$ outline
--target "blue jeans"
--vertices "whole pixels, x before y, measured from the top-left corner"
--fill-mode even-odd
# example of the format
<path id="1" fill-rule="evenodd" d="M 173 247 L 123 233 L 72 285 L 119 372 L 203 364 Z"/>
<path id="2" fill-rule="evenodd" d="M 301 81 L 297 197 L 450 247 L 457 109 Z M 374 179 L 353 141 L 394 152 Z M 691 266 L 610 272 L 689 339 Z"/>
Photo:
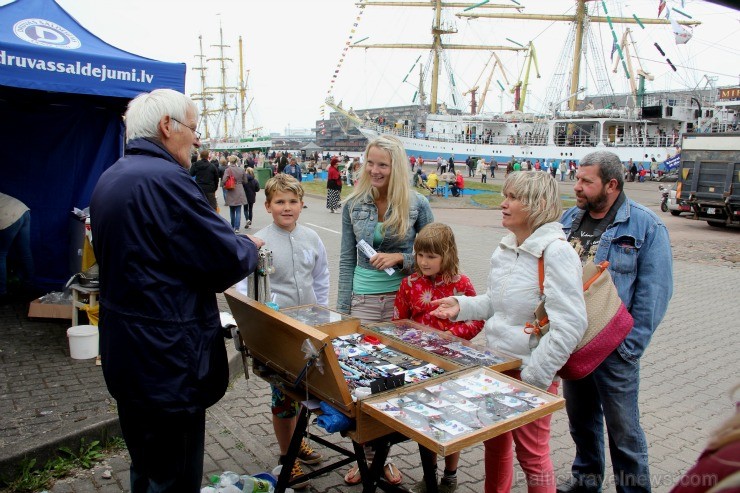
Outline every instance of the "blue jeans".
<path id="1" fill-rule="evenodd" d="M 647 442 L 639 421 L 638 395 L 639 391 L 639 359 L 629 363 L 615 349 L 592 374 L 580 380 L 565 380 L 563 388 L 571 435 L 576 445 L 576 456 L 572 466 L 572 475 L 587 491 L 600 492 L 605 472 L 605 459 L 603 423 L 606 422 L 615 486 L 618 493 L 651 492 L 648 462 Z"/>
<path id="2" fill-rule="evenodd" d="M 30 211 L 25 211 L 18 220 L 6 228 L 0 231 L 0 295 L 7 294 L 7 261 L 9 254 L 17 259 L 19 268 L 18 275 L 21 280 L 29 285 L 33 276 L 34 266 L 30 243 L 30 228 L 31 222 Z"/>
<path id="3" fill-rule="evenodd" d="M 229 206 L 230 212 L 230 217 L 231 225 L 233 229 L 240 229 L 241 216 L 242 210 L 242 205 L 236 206 Z"/>

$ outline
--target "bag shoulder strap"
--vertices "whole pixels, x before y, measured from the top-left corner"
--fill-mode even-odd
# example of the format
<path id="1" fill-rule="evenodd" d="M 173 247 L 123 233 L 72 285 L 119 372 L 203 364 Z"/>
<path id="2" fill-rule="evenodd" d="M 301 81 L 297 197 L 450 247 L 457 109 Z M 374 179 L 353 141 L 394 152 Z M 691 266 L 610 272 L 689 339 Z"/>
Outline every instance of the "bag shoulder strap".
<path id="1" fill-rule="evenodd" d="M 589 288 L 609 266 L 609 261 L 603 261 L 597 264 L 594 264 L 596 268 L 596 271 L 593 276 L 586 280 L 583 285 L 583 292 L 587 291 Z M 540 294 L 544 296 L 544 251 L 538 262 L 539 278 L 539 282 Z"/>
<path id="2" fill-rule="evenodd" d="M 544 274 L 545 270 L 544 259 L 544 249 L 543 252 L 538 261 L 539 280 L 540 296 L 544 295 Z"/>
<path id="3" fill-rule="evenodd" d="M 595 262 L 594 265 L 596 268 L 596 272 L 589 279 L 584 282 L 583 288 L 584 292 L 588 290 L 593 283 L 597 280 L 604 271 L 606 271 L 609 265 L 609 261 L 603 261 L 597 264 Z"/>

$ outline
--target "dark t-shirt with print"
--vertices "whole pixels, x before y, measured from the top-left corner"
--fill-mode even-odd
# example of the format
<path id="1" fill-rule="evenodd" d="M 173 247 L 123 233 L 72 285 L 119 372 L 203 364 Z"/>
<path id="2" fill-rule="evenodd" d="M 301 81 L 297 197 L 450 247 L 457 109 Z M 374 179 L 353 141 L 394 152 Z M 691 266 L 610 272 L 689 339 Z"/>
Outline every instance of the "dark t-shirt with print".
<path id="1" fill-rule="evenodd" d="M 578 227 L 571 230 L 568 240 L 579 256 L 583 264 L 594 259 L 600 239 L 603 233 L 613 222 L 619 209 L 626 199 L 624 192 L 621 192 L 603 219 L 593 219 L 588 211 L 584 215 Z"/>
<path id="2" fill-rule="evenodd" d="M 569 241 L 578 255 L 583 263 L 593 259 L 597 248 L 593 247 L 598 245 L 603 231 L 597 228 L 601 220 L 593 219 L 588 212 L 586 212 L 577 230 L 573 230 L 569 237 Z"/>

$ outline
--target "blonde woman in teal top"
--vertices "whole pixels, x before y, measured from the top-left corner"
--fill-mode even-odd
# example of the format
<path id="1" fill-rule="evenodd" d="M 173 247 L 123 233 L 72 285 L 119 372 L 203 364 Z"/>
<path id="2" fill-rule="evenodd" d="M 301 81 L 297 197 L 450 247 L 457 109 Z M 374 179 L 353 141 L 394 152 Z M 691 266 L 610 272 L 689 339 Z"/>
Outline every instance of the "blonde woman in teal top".
<path id="1" fill-rule="evenodd" d="M 402 279 L 414 270 L 413 246 L 416 235 L 423 227 L 434 221 L 428 200 L 411 188 L 408 161 L 404 148 L 397 138 L 384 135 L 370 142 L 366 147 L 363 165 L 360 169 L 357 183 L 352 194 L 346 199 L 342 214 L 342 232 L 339 275 L 338 311 L 355 316 L 363 323 L 368 323 L 392 320 L 395 298 Z M 385 478 L 392 484 L 400 484 L 402 475 L 391 461 L 384 465 Z M 359 469 L 355 464 L 344 477 L 347 484 L 358 484 L 361 480 Z M 361 239 L 372 246 L 377 253 L 368 258 L 357 246 Z M 369 462 L 373 459 L 374 452 L 366 447 L 365 453 Z M 391 275 L 384 269 L 395 269 Z"/>

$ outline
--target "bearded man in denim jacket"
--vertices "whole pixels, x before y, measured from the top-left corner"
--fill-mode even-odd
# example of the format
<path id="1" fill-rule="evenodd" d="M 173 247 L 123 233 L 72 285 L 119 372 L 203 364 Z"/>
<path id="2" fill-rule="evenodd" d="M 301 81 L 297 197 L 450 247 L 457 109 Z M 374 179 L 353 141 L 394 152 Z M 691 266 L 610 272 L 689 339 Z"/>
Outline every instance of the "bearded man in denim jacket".
<path id="1" fill-rule="evenodd" d="M 572 478 L 557 487 L 559 493 L 596 493 L 601 491 L 605 470 L 605 458 L 603 424 L 605 420 L 609 438 L 609 446 L 617 492 L 651 492 L 646 438 L 639 422 L 638 402 L 640 359 L 665 313 L 673 290 L 672 255 L 668 233 L 665 226 L 652 211 L 626 197 L 623 191 L 624 171 L 618 156 L 605 150 L 587 154 L 580 162 L 574 188 L 578 204 L 564 213 L 561 219 L 565 233 L 583 261 L 609 261 L 609 270 L 621 299 L 634 319 L 634 327 L 617 349 L 590 375 L 580 380 L 565 381 L 563 387 L 570 427 L 570 433 L 576 445 L 576 455 L 572 467 Z"/>

